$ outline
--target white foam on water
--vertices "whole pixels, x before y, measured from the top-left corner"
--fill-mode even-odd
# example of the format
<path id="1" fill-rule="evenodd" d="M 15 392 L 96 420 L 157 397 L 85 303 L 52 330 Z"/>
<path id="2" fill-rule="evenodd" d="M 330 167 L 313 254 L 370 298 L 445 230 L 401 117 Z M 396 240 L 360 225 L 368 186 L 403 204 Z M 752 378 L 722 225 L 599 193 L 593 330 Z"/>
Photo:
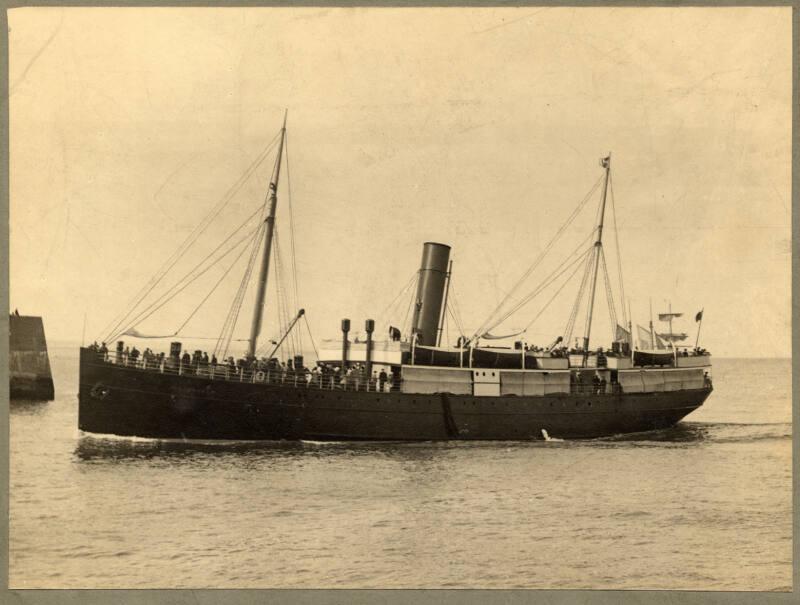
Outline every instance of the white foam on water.
<path id="1" fill-rule="evenodd" d="M 549 436 L 549 435 L 546 429 L 541 429 L 541 432 L 545 440 L 545 441 L 552 442 L 563 442 L 564 440 L 562 439 Z"/>

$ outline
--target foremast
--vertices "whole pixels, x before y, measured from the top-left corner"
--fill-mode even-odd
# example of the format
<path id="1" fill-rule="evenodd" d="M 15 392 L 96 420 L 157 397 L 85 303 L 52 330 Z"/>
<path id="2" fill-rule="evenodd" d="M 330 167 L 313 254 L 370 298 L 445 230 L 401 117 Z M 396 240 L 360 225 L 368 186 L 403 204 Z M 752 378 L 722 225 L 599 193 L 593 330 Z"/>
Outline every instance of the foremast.
<path id="1" fill-rule="evenodd" d="M 262 324 L 264 305 L 274 230 L 278 188 L 286 130 L 286 112 L 285 114 L 278 147 L 277 155 L 268 191 L 267 203 L 268 211 L 265 220 L 264 247 L 260 269 L 258 285 L 248 346 L 247 357 L 253 359 L 255 355 L 258 337 L 260 333 Z"/>
<path id="2" fill-rule="evenodd" d="M 602 238 L 607 194 L 610 170 L 611 154 L 606 157 L 601 159 L 601 165 L 605 170 L 605 175 L 599 220 L 597 230 L 597 238 L 594 245 L 594 266 L 587 318 L 584 339 L 584 351 L 588 354 L 595 298 L 600 257 L 602 253 Z"/>

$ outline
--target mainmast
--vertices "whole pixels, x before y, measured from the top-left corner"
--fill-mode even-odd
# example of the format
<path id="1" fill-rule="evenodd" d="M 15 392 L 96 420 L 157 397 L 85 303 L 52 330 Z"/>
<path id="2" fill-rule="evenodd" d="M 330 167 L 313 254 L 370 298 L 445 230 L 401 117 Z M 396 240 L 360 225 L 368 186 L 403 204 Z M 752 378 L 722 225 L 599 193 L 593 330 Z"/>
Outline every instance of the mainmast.
<path id="1" fill-rule="evenodd" d="M 286 129 L 286 112 L 285 114 L 276 159 L 271 180 L 269 186 L 267 204 L 268 202 L 268 211 L 265 221 L 264 247 L 261 264 L 256 298 L 248 346 L 247 358 L 255 358 L 257 339 L 261 330 L 264 302 L 269 269 L 277 201 L 277 194 Z"/>
<path id="2" fill-rule="evenodd" d="M 587 321 L 584 339 L 584 350 L 588 355 L 591 329 L 598 273 L 600 256 L 602 252 L 602 237 L 604 221 L 604 216 L 609 178 L 610 170 L 610 154 L 601 160 L 601 166 L 605 168 L 605 177 L 601 205 L 601 209 L 597 231 L 597 238 L 595 243 L 594 256 L 594 269 L 589 304 Z"/>

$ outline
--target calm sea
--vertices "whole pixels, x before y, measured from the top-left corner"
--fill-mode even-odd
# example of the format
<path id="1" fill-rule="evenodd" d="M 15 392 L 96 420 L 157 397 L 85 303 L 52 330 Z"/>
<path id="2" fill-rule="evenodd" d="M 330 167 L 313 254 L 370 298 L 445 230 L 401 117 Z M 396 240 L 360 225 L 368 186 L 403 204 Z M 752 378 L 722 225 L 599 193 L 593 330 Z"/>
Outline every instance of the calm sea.
<path id="1" fill-rule="evenodd" d="M 791 590 L 791 377 L 789 360 L 715 360 L 715 391 L 703 407 L 673 429 L 634 436 L 585 441 L 405 444 L 257 443 L 197 443 L 102 439 L 77 431 L 77 349 L 50 348 L 57 398 L 51 403 L 13 402 L 10 421 L 10 586 L 19 588 L 300 587 L 453 587 Z"/>

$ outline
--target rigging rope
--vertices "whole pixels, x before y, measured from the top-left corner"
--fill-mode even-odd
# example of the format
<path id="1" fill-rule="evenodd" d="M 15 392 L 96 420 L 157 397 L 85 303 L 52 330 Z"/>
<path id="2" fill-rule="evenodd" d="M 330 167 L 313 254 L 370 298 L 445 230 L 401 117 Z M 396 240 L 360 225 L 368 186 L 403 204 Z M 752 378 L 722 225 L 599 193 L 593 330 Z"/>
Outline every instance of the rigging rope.
<path id="1" fill-rule="evenodd" d="M 548 277 L 547 281 L 542 283 L 537 290 L 532 293 L 526 302 L 527 303 L 553 283 L 562 275 L 567 271 L 574 266 L 577 267 L 573 273 L 580 267 L 580 263 L 591 250 L 591 248 L 588 248 L 579 256 L 574 259 L 556 274 L 552 274 Z M 512 336 L 516 336 L 525 332 L 532 322 L 522 330 L 504 337 L 493 337 L 496 338 L 503 338 Z M 488 332 L 484 332 L 481 336 L 481 338 L 493 338 Z M 538 318 L 543 310 L 536 316 Z M 557 291 L 560 292 L 561 288 Z M 547 306 L 548 302 L 544 308 Z"/>
<path id="2" fill-rule="evenodd" d="M 595 255 L 599 254 L 598 246 L 593 246 L 593 253 L 591 254 L 590 277 L 589 276 L 590 283 L 595 283 L 596 279 L 597 264 L 595 261 Z M 586 312 L 584 320 L 584 335 L 589 324 L 589 316 L 593 309 L 592 300 L 587 300 Z"/>
<path id="3" fill-rule="evenodd" d="M 415 271 L 409 279 L 394 298 L 378 316 L 382 318 L 390 318 L 393 316 L 395 309 L 395 304 L 399 302 L 401 298 L 407 291 L 419 274 Z M 387 328 L 391 325 L 391 318 L 384 323 Z"/>
<path id="4" fill-rule="evenodd" d="M 280 286 L 280 295 L 281 301 L 280 310 L 282 317 L 282 321 L 281 334 L 287 333 L 291 321 L 289 307 L 290 302 L 289 297 L 284 279 L 285 274 L 282 256 L 278 238 L 276 236 L 275 241 L 276 277 L 276 284 Z M 284 341 L 282 348 L 285 344 L 285 350 L 284 355 L 293 358 L 296 352 L 295 345 L 295 335 L 293 330 Z"/>
<path id="5" fill-rule="evenodd" d="M 317 360 L 319 360 L 319 354 L 308 322 L 306 313 L 303 316 L 306 325 L 310 340 L 316 356 Z"/>
<path id="6" fill-rule="evenodd" d="M 272 257 L 276 303 L 276 314 L 278 335 L 276 338 L 279 340 L 284 333 L 287 325 L 285 318 L 284 303 L 284 294 L 282 290 L 281 267 L 280 257 L 279 236 L 276 224 L 274 231 L 273 240 L 273 259 Z M 281 353 L 285 355 L 284 347 L 289 345 L 284 338 L 274 353 Z M 261 353 L 267 352 L 268 343 L 262 345 Z"/>
<path id="7" fill-rule="evenodd" d="M 609 183 L 611 202 L 612 215 L 614 230 L 616 249 L 618 276 L 619 274 L 619 281 L 621 301 L 623 320 L 627 329 L 628 325 L 628 318 L 627 311 L 625 307 L 625 300 L 623 276 L 621 261 L 621 255 L 619 243 L 619 235 L 617 225 L 614 198 L 612 173 L 609 173 Z"/>
<path id="8" fill-rule="evenodd" d="M 555 243 L 574 220 L 600 185 L 605 176 L 601 176 L 572 212 L 540 254 L 522 276 L 511 289 L 489 316 L 474 333 L 472 338 L 488 331 L 487 327 L 493 320 L 507 302 L 521 285 L 531 274 L 536 268 Z M 495 322 L 494 326 L 498 325 L 501 322 Z"/>
<path id="9" fill-rule="evenodd" d="M 454 313 L 452 308 L 449 304 L 447 310 L 454 323 L 456 323 L 456 327 L 458 328 L 458 324 Z M 463 330 L 462 331 L 459 327 L 459 336 L 464 337 L 464 335 Z"/>
<path id="10" fill-rule="evenodd" d="M 541 309 L 539 312 L 524 329 L 523 332 L 527 332 L 527 331 L 533 324 L 544 312 L 560 293 L 568 283 L 569 283 L 580 268 L 580 264 L 578 262 L 572 272 L 554 294 Z"/>
<path id="11" fill-rule="evenodd" d="M 588 278 L 591 267 L 592 255 L 588 254 L 586 259 L 586 263 L 582 280 L 578 290 L 574 304 L 564 330 L 564 342 L 568 344 L 571 340 L 580 307 L 586 287 L 588 282 Z"/>
<path id="12" fill-rule="evenodd" d="M 459 335 L 466 338 L 466 332 L 463 326 L 463 318 L 460 311 L 460 305 L 458 301 L 459 300 L 454 287 L 451 280 L 450 287 L 451 293 L 450 297 L 453 303 L 453 318 L 460 333 Z"/>
<path id="13" fill-rule="evenodd" d="M 120 332 L 120 327 L 130 316 L 141 303 L 183 256 L 239 191 L 268 155 L 277 142 L 280 132 L 273 138 L 239 178 L 228 190 L 221 199 L 193 230 L 173 253 L 164 263 L 150 280 L 133 298 L 127 310 L 110 323 L 103 331 L 108 333 L 106 341 L 114 340 L 109 336 Z M 113 324 L 114 328 L 108 328 Z"/>
<path id="14" fill-rule="evenodd" d="M 292 201 L 291 188 L 291 182 L 289 162 L 288 135 L 286 136 L 284 144 L 285 146 L 285 160 L 287 179 L 287 197 L 289 213 L 290 238 L 294 293 L 295 299 L 294 301 L 296 306 L 299 304 L 299 294 L 297 274 L 295 243 L 295 236 Z"/>
<path id="15" fill-rule="evenodd" d="M 129 326 L 125 331 L 129 330 L 148 318 L 183 291 L 200 277 L 206 273 L 219 262 L 249 238 L 253 231 L 251 231 L 237 241 L 215 260 L 200 271 L 193 275 L 208 259 L 211 255 L 207 256 L 194 268 L 176 284 L 175 288 L 163 294 L 135 317 Z M 122 332 L 113 336 L 109 341 L 116 339 Z M 216 253 L 219 247 L 211 253 L 212 254 Z"/>
<path id="16" fill-rule="evenodd" d="M 187 325 L 197 312 L 207 301 L 217 288 L 227 276 L 242 256 L 247 249 L 245 245 L 231 264 L 225 271 L 206 296 L 197 306 L 176 331 L 174 335 L 178 335 L 183 328 Z"/>
<path id="17" fill-rule="evenodd" d="M 247 225 L 260 210 L 260 209 L 253 213 L 230 234 L 222 242 L 187 273 L 164 292 L 146 308 L 140 311 L 138 315 L 130 322 L 125 330 L 121 330 L 108 336 L 105 341 L 112 341 L 125 331 L 129 330 L 143 319 L 143 315 L 166 297 L 172 298 L 180 292 L 178 289 L 186 279 L 191 279 L 190 283 L 196 279 L 199 275 L 192 278 L 192 274 L 196 271 L 228 242 L 232 238 Z M 216 260 L 212 262 L 206 270 L 221 260 L 225 256 L 223 255 Z M 144 318 L 149 317 L 149 314 Z M 248 234 L 244 239 L 250 235 Z"/>
<path id="18" fill-rule="evenodd" d="M 224 323 L 214 353 L 219 352 L 223 358 L 227 356 L 228 351 L 233 335 L 249 280 L 255 263 L 255 259 L 261 246 L 261 240 L 263 233 L 266 228 L 266 222 L 262 220 L 258 229 L 254 235 L 251 251 L 243 276 Z"/>
<path id="19" fill-rule="evenodd" d="M 616 328 L 618 324 L 612 289 L 607 268 L 605 256 L 602 247 L 599 254 L 601 254 L 600 258 L 603 270 L 607 301 L 611 323 L 612 337 L 612 342 L 616 340 Z"/>
<path id="20" fill-rule="evenodd" d="M 412 288 L 412 292 L 403 322 L 402 326 L 402 330 L 404 334 L 408 334 L 410 338 L 411 326 L 409 319 L 409 315 L 412 308 L 416 302 L 416 296 L 414 292 L 415 288 Z M 415 272 L 415 286 L 419 276 L 419 272 Z"/>
<path id="21" fill-rule="evenodd" d="M 497 320 L 494 324 L 483 331 L 482 334 L 486 334 L 496 327 L 527 304 L 552 282 L 551 277 L 558 272 L 566 263 L 572 264 L 571 258 L 576 254 L 585 246 L 587 241 L 592 238 L 597 229 L 593 229 L 564 260 L 541 282 L 533 292 L 524 297 L 513 307 Z M 576 258 L 582 257 L 585 251 Z"/>

